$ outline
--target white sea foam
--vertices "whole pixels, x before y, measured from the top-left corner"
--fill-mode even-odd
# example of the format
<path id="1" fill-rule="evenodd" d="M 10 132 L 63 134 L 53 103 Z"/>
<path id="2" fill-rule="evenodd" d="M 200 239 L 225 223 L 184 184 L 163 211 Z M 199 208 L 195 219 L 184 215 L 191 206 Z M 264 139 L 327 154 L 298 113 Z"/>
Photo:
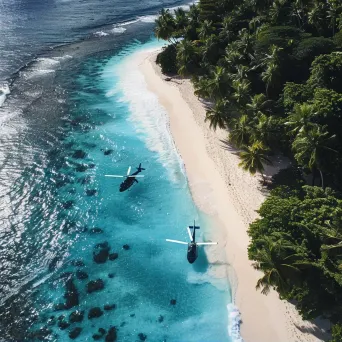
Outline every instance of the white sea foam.
<path id="1" fill-rule="evenodd" d="M 114 27 L 111 31 L 111 32 L 116 33 L 122 33 L 126 31 L 126 28 L 125 28 L 121 26 L 117 26 L 119 27 Z"/>
<path id="2" fill-rule="evenodd" d="M 119 91 L 123 94 L 121 100 L 128 103 L 131 114 L 130 119 L 134 124 L 137 131 L 144 139 L 149 149 L 158 153 L 159 159 L 165 168 L 170 171 L 171 180 L 178 183 L 181 179 L 183 182 L 185 173 L 182 160 L 177 152 L 175 145 L 170 132 L 168 115 L 165 109 L 160 104 L 157 96 L 148 90 L 144 77 L 140 71 L 139 66 L 136 60 L 137 56 L 133 54 L 116 67 L 115 71 L 120 81 L 117 87 L 108 92 L 106 96 L 111 96 Z"/>
<path id="3" fill-rule="evenodd" d="M 107 36 L 110 34 L 103 31 L 98 31 L 100 32 L 95 32 L 94 35 L 98 37 L 102 37 Z"/>
<path id="4" fill-rule="evenodd" d="M 94 36 L 101 37 L 107 36 L 110 34 L 124 33 L 127 30 L 123 27 L 139 22 L 146 23 L 152 23 L 158 18 L 159 14 L 152 14 L 150 15 L 142 16 L 132 20 L 120 23 L 114 25 L 113 29 L 110 30 L 105 32 L 106 31 L 99 31 L 94 33 Z M 186 11 L 189 10 L 191 5 L 198 3 L 198 1 L 194 1 L 187 4 L 168 8 L 172 14 L 173 13 L 174 13 L 176 9 L 181 8 Z"/>
<path id="5" fill-rule="evenodd" d="M 9 85 L 6 83 L 2 84 L 0 84 L 0 107 L 2 106 L 6 99 L 6 96 L 11 93 L 10 92 Z"/>
<path id="6" fill-rule="evenodd" d="M 227 305 L 228 315 L 228 334 L 230 338 L 231 338 L 233 342 L 244 342 L 240 334 L 241 317 L 240 313 L 238 309 L 234 304 L 231 303 Z"/>
<path id="7" fill-rule="evenodd" d="M 140 16 L 139 21 L 146 23 L 153 23 L 158 17 L 158 15 L 149 15 L 141 17 Z"/>

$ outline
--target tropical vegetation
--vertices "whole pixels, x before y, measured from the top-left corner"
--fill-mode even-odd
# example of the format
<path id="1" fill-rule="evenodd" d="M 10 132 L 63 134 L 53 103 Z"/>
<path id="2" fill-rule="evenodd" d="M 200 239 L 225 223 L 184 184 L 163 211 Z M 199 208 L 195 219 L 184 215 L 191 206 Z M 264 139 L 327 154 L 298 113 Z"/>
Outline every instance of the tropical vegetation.
<path id="1" fill-rule="evenodd" d="M 212 129 L 227 129 L 228 141 L 240 150 L 240 166 L 246 171 L 263 174 L 265 165 L 271 162 L 273 154 L 282 154 L 290 159 L 293 166 L 297 171 L 298 181 L 274 189 L 259 210 L 260 218 L 251 224 L 249 231 L 251 238 L 248 257 L 255 262 L 254 267 L 264 272 L 256 286 L 266 295 L 272 287 L 277 290 L 282 298 L 295 301 L 298 309 L 305 319 L 320 316 L 328 317 L 335 324 L 333 330 L 333 341 L 342 341 L 342 206 L 341 202 L 342 170 L 342 2 L 338 0 L 201 0 L 187 11 L 180 8 L 173 13 L 164 9 L 156 21 L 155 34 L 157 38 L 166 40 L 171 44 L 160 53 L 157 60 L 164 72 L 175 73 L 192 79 L 196 95 L 212 103 L 207 112 L 206 119 Z"/>

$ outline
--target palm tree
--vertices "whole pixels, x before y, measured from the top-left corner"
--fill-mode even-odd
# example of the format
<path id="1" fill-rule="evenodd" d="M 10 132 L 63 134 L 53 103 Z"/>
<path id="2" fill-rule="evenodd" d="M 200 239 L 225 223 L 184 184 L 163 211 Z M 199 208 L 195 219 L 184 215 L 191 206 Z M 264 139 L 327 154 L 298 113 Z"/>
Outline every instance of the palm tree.
<path id="1" fill-rule="evenodd" d="M 321 185 L 324 190 L 323 174 L 322 169 L 324 167 L 325 162 L 327 159 L 327 152 L 332 151 L 336 153 L 338 152 L 329 147 L 330 143 L 335 137 L 335 135 L 331 136 L 325 129 L 325 127 L 317 126 L 312 127 L 309 131 L 303 131 L 297 135 L 292 145 L 292 147 L 295 152 L 294 158 L 302 165 L 307 166 L 312 172 L 316 169 L 320 172 L 321 180 Z"/>
<path id="2" fill-rule="evenodd" d="M 257 118 L 258 118 L 258 120 L 252 135 L 254 140 L 259 141 L 260 141 L 267 146 L 271 146 L 270 142 L 274 134 L 274 117 L 272 116 L 268 116 L 264 114 L 260 113 Z"/>
<path id="3" fill-rule="evenodd" d="M 280 72 L 279 65 L 274 63 L 270 63 L 264 72 L 261 74 L 263 82 L 266 84 L 266 92 L 268 95 L 268 90 L 271 85 L 275 85 L 277 81 L 280 77 L 281 76 Z"/>
<path id="4" fill-rule="evenodd" d="M 252 51 L 252 35 L 249 34 L 247 30 L 245 28 L 239 31 L 239 40 L 236 41 L 239 50 L 246 58 Z"/>
<path id="5" fill-rule="evenodd" d="M 188 18 L 186 12 L 180 7 L 181 8 L 177 8 L 174 13 L 175 15 L 174 19 L 175 25 L 177 31 L 177 35 L 180 36 L 181 36 L 188 24 Z"/>
<path id="6" fill-rule="evenodd" d="M 322 24 L 324 21 L 326 17 L 326 13 L 325 9 L 324 4 L 316 2 L 315 3 L 311 10 L 308 14 L 308 22 L 316 28 L 319 33 L 321 33 L 322 29 Z"/>
<path id="7" fill-rule="evenodd" d="M 262 78 L 262 79 L 266 85 L 266 91 L 268 94 L 268 89 L 270 85 L 275 85 L 277 81 L 280 77 L 280 54 L 283 49 L 273 44 L 270 48 L 270 54 L 267 54 L 260 65 L 264 65 L 266 66 L 266 70 L 261 74 Z"/>
<path id="8" fill-rule="evenodd" d="M 203 46 L 201 48 L 202 55 L 203 65 L 206 65 L 207 70 L 208 69 L 212 68 L 213 65 L 216 65 L 216 63 L 219 57 L 219 50 L 218 46 L 219 42 L 216 35 L 212 35 L 205 39 Z"/>
<path id="9" fill-rule="evenodd" d="M 205 98 L 209 98 L 210 97 L 210 93 L 209 80 L 205 77 L 194 77 L 193 80 L 194 87 L 195 89 L 194 94 L 199 97 Z"/>
<path id="10" fill-rule="evenodd" d="M 211 76 L 208 81 L 208 91 L 211 97 L 215 99 L 223 98 L 226 94 L 227 95 L 230 84 L 225 68 L 220 66 L 216 66 L 214 70 L 211 72 Z"/>
<path id="11" fill-rule="evenodd" d="M 241 64 L 240 64 L 236 66 L 237 73 L 231 75 L 231 77 L 233 80 L 237 80 L 237 81 L 241 82 L 244 80 L 248 80 L 248 73 L 250 69 L 248 69 L 250 68 Z"/>
<path id="12" fill-rule="evenodd" d="M 239 155 L 241 159 L 239 166 L 244 170 L 250 172 L 253 176 L 256 172 L 260 172 L 263 179 L 265 181 L 263 173 L 264 169 L 264 164 L 271 164 L 271 161 L 267 158 L 266 153 L 267 149 L 264 146 L 261 141 L 255 141 L 251 146 L 247 146 L 243 147 L 243 151 Z"/>
<path id="13" fill-rule="evenodd" d="M 304 104 L 296 104 L 294 108 L 294 111 L 288 116 L 288 120 L 289 121 L 285 122 L 285 125 L 290 127 L 291 128 L 290 133 L 294 135 L 295 135 L 302 132 L 307 131 L 315 125 L 315 124 L 311 122 L 312 118 L 314 115 L 314 110 L 313 105 L 306 103 L 302 103 Z"/>
<path id="14" fill-rule="evenodd" d="M 298 27 L 302 27 L 303 21 L 303 7 L 301 1 L 302 0 L 294 0 L 291 4 L 291 15 L 293 16 L 296 23 Z"/>
<path id="15" fill-rule="evenodd" d="M 174 19 L 169 10 L 162 9 L 160 13 L 160 15 L 155 21 L 156 25 L 154 30 L 156 38 L 165 40 L 174 45 L 176 43 L 172 41 L 172 37 L 174 33 L 175 29 L 175 23 Z"/>
<path id="16" fill-rule="evenodd" d="M 220 29 L 219 37 L 223 40 L 227 42 L 231 42 L 229 41 L 233 38 L 234 34 L 232 30 L 232 27 L 233 19 L 231 16 L 227 16 L 223 19 L 222 23 L 222 27 Z"/>
<path id="17" fill-rule="evenodd" d="M 269 15 L 273 24 L 277 24 L 281 13 L 283 8 L 286 1 L 287 0 L 274 0 L 272 5 L 269 11 Z"/>
<path id="18" fill-rule="evenodd" d="M 231 120 L 229 126 L 230 126 L 229 135 L 229 141 L 236 145 L 238 147 L 245 146 L 249 144 L 251 133 L 250 118 L 246 115 L 242 115 L 240 118 Z"/>
<path id="19" fill-rule="evenodd" d="M 328 0 L 327 2 L 328 6 L 327 17 L 330 18 L 329 27 L 332 28 L 332 34 L 334 37 L 335 33 L 335 30 L 337 22 L 337 18 L 340 10 L 341 10 L 341 5 L 339 5 L 337 1 L 333 0 Z"/>
<path id="20" fill-rule="evenodd" d="M 179 65 L 179 68 L 178 73 L 183 76 L 189 73 L 191 67 L 194 63 L 195 49 L 192 43 L 187 40 L 182 40 L 177 46 L 177 61 Z"/>
<path id="21" fill-rule="evenodd" d="M 240 82 L 236 80 L 231 84 L 234 90 L 234 92 L 233 97 L 238 105 L 238 106 L 243 107 L 245 106 L 250 96 L 250 82 L 247 80 L 243 80 Z"/>
<path id="22" fill-rule="evenodd" d="M 290 284 L 299 280 L 300 276 L 300 265 L 309 265 L 305 259 L 305 255 L 298 253 L 293 245 L 277 234 L 276 236 L 266 237 L 263 239 L 258 241 L 262 246 L 253 256 L 253 260 L 257 260 L 253 265 L 255 269 L 264 271 L 264 276 L 259 279 L 256 286 L 256 290 L 262 288 L 261 293 L 267 295 L 272 287 L 277 289 L 280 294 L 284 294 L 289 287 Z"/>
<path id="23" fill-rule="evenodd" d="M 202 24 L 198 30 L 198 32 L 200 39 L 204 40 L 208 37 L 210 36 L 213 31 L 212 21 L 204 20 Z"/>
<path id="24" fill-rule="evenodd" d="M 226 124 L 228 120 L 228 114 L 227 101 L 225 100 L 219 99 L 211 109 L 207 111 L 205 121 L 209 121 L 210 123 L 209 127 L 214 129 L 216 131 L 217 127 L 221 128 L 222 129 L 226 127 Z"/>
<path id="25" fill-rule="evenodd" d="M 272 102 L 271 100 L 267 100 L 267 97 L 262 93 L 260 94 L 256 94 L 252 99 L 251 97 L 251 102 L 246 105 L 247 109 L 247 112 L 251 114 L 252 117 L 257 117 L 264 114 L 264 112 L 267 108 L 268 105 Z"/>

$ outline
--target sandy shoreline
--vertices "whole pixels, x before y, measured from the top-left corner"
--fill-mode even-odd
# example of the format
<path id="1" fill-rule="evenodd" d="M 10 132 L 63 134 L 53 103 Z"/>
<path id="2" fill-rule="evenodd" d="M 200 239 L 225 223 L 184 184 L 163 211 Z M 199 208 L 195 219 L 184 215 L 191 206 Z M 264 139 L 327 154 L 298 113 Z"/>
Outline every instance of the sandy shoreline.
<path id="1" fill-rule="evenodd" d="M 197 206 L 204 212 L 214 219 L 218 228 L 210 234 L 210 238 L 220 242 L 220 247 L 224 246 L 228 265 L 224 267 L 228 270 L 229 278 L 232 288 L 234 302 L 240 310 L 242 319 L 241 332 L 242 336 L 246 342 L 306 342 L 323 341 L 316 336 L 322 337 L 321 331 L 309 322 L 304 322 L 297 313 L 292 305 L 280 300 L 274 291 L 266 296 L 255 290 L 255 285 L 260 276 L 259 272 L 253 269 L 247 255 L 248 237 L 247 232 L 248 224 L 258 216 L 255 210 L 259 208 L 265 197 L 261 190 L 259 176 L 252 176 L 238 167 L 238 156 L 221 141 L 227 138 L 227 132 L 219 129 L 215 132 L 209 129 L 209 124 L 204 122 L 205 114 L 204 106 L 193 93 L 193 88 L 189 80 L 174 80 L 167 82 L 161 74 L 159 67 L 155 63 L 156 52 L 144 52 L 136 55 L 136 62 L 145 78 L 148 89 L 157 95 L 160 103 L 168 112 L 170 120 L 170 129 L 178 150 L 184 162 L 192 195 Z M 211 262 L 215 262 L 215 252 L 208 255 Z M 276 167 L 282 166 L 280 161 Z M 270 169 L 269 173 L 275 172 Z"/>

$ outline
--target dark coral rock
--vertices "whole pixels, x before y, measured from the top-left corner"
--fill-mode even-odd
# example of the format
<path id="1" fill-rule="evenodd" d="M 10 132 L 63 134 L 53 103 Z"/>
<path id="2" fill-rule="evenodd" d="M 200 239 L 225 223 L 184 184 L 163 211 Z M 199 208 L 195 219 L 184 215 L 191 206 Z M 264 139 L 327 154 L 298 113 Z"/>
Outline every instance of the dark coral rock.
<path id="1" fill-rule="evenodd" d="M 170 302 L 171 305 L 176 305 L 176 300 L 175 299 L 171 299 Z"/>
<path id="2" fill-rule="evenodd" d="M 130 317 L 135 317 L 135 316 L 134 312 L 133 314 L 130 314 Z"/>
<path id="3" fill-rule="evenodd" d="M 164 318 L 161 314 L 158 319 L 158 322 L 161 323 L 164 321 Z"/>
<path id="4" fill-rule="evenodd" d="M 121 323 L 120 326 L 121 327 L 125 326 L 126 324 L 125 320 L 124 322 Z"/>
<path id="5" fill-rule="evenodd" d="M 59 311 L 65 310 L 66 308 L 65 304 L 63 303 L 59 303 L 54 306 L 54 310 Z"/>
<path id="6" fill-rule="evenodd" d="M 75 259 L 77 260 L 73 260 L 69 263 L 72 263 L 70 264 L 77 267 L 81 267 L 85 266 L 85 264 L 82 259 Z"/>
<path id="7" fill-rule="evenodd" d="M 86 272 L 79 270 L 78 271 L 77 269 L 76 274 L 77 279 L 83 280 L 88 278 L 88 274 Z"/>
<path id="8" fill-rule="evenodd" d="M 95 196 L 97 194 L 97 190 L 95 189 L 87 189 L 86 191 L 86 195 L 89 196 Z"/>
<path id="9" fill-rule="evenodd" d="M 72 339 L 76 339 L 80 334 L 82 330 L 82 328 L 81 327 L 77 327 L 75 328 L 69 332 L 69 338 Z"/>
<path id="10" fill-rule="evenodd" d="M 64 315 L 60 315 L 58 318 L 59 321 L 61 321 L 65 319 L 65 316 Z"/>
<path id="11" fill-rule="evenodd" d="M 145 334 L 141 333 L 139 333 L 138 336 L 141 341 L 145 341 L 147 338 L 147 336 Z"/>
<path id="12" fill-rule="evenodd" d="M 117 332 L 116 327 L 110 327 L 110 328 L 107 335 L 106 334 L 105 341 L 108 342 L 112 342 L 116 341 L 117 337 Z"/>
<path id="13" fill-rule="evenodd" d="M 96 164 L 92 163 L 91 163 L 87 166 L 91 169 L 92 169 L 96 167 Z"/>
<path id="14" fill-rule="evenodd" d="M 106 330 L 103 328 L 99 328 L 98 331 L 101 336 L 104 336 L 106 334 Z"/>
<path id="15" fill-rule="evenodd" d="M 103 233 L 103 230 L 100 228 L 96 227 L 89 230 L 90 235 L 91 234 L 99 234 Z"/>
<path id="16" fill-rule="evenodd" d="M 78 164 L 75 169 L 77 172 L 84 172 L 88 169 L 88 165 L 84 164 Z"/>
<path id="17" fill-rule="evenodd" d="M 82 322 L 84 317 L 84 311 L 81 311 L 77 310 L 73 312 L 69 315 L 69 322 L 71 323 Z"/>
<path id="18" fill-rule="evenodd" d="M 93 334 L 92 337 L 94 340 L 99 340 L 104 336 L 97 334 Z"/>
<path id="19" fill-rule="evenodd" d="M 109 272 L 108 277 L 112 279 L 113 277 L 114 279 L 115 275 L 114 273 L 110 273 Z"/>
<path id="20" fill-rule="evenodd" d="M 97 291 L 99 291 L 103 289 L 104 287 L 104 283 L 102 279 L 96 279 L 98 280 L 88 282 L 87 287 L 87 292 L 90 293 Z"/>
<path id="21" fill-rule="evenodd" d="M 111 149 L 107 149 L 105 150 L 104 151 L 104 155 L 109 155 L 113 153 L 113 150 Z"/>
<path id="22" fill-rule="evenodd" d="M 104 304 L 104 309 L 105 311 L 109 311 L 115 309 L 116 308 L 116 304 L 106 304 L 105 306 Z"/>
<path id="23" fill-rule="evenodd" d="M 63 330 L 67 329 L 70 325 L 69 323 L 64 320 L 62 320 L 58 322 L 58 327 L 62 330 Z"/>
<path id="24" fill-rule="evenodd" d="M 85 151 L 81 150 L 76 150 L 72 156 L 73 158 L 78 159 L 82 159 L 86 157 L 87 155 L 87 153 Z"/>
<path id="25" fill-rule="evenodd" d="M 81 183 L 82 185 L 89 184 L 91 182 L 92 178 L 92 177 L 88 175 L 89 176 L 82 177 L 77 180 L 77 183 Z"/>
<path id="26" fill-rule="evenodd" d="M 66 309 L 69 309 L 79 304 L 79 295 L 76 287 L 74 284 L 72 279 L 68 279 L 66 283 L 66 291 L 64 295 L 64 297 L 66 301 L 65 305 Z"/>
<path id="27" fill-rule="evenodd" d="M 123 245 L 123 247 L 124 250 L 129 250 L 130 248 L 131 247 L 127 244 Z"/>
<path id="28" fill-rule="evenodd" d="M 73 206 L 74 202 L 73 200 L 69 200 L 67 201 L 62 203 L 63 208 L 66 209 L 71 209 Z"/>
<path id="29" fill-rule="evenodd" d="M 107 242 L 105 242 L 96 245 L 93 252 L 93 260 L 97 263 L 104 263 L 107 261 L 109 254 L 110 248 Z"/>
<path id="30" fill-rule="evenodd" d="M 88 315 L 88 319 L 91 319 L 101 317 L 103 315 L 103 311 L 98 307 L 94 307 L 96 308 L 91 308 L 89 311 Z"/>
<path id="31" fill-rule="evenodd" d="M 112 253 L 110 254 L 109 255 L 109 260 L 113 261 L 114 260 L 118 258 L 118 253 Z"/>

